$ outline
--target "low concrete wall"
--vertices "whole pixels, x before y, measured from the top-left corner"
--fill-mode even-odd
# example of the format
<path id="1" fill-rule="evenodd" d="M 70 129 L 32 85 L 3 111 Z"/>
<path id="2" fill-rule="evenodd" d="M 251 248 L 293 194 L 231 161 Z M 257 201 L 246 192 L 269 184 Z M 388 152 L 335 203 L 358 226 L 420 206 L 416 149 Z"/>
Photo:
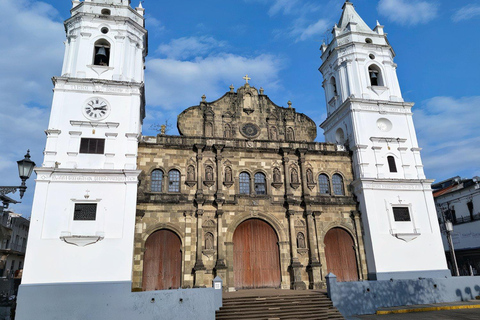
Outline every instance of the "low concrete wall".
<path id="1" fill-rule="evenodd" d="M 221 305 L 222 296 L 221 291 L 213 288 L 189 289 L 139 292 L 131 292 L 131 282 L 120 282 L 118 283 L 86 283 L 39 285 L 20 285 L 17 303 L 16 320 L 62 320 L 66 319 L 75 320 L 107 320 L 111 319 L 140 320 L 176 319 L 181 320 L 189 319 L 210 320 L 215 320 L 215 312 Z"/>
<path id="2" fill-rule="evenodd" d="M 371 314 L 375 313 L 379 308 L 388 307 L 409 305 L 426 304 L 471 300 L 480 295 L 480 277 L 453 277 L 434 279 L 398 280 L 372 281 L 348 282 L 336 282 L 336 275 L 330 274 L 327 277 L 327 285 L 328 295 L 334 304 L 344 316 Z"/>

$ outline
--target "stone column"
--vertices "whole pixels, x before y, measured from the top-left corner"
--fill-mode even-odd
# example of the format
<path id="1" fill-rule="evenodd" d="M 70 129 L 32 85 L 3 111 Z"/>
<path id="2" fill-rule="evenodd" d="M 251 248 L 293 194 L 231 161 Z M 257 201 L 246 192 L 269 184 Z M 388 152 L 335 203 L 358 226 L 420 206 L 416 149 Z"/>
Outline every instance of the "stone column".
<path id="1" fill-rule="evenodd" d="M 302 194 L 305 196 L 303 197 L 311 195 L 310 194 L 310 189 L 308 188 L 305 164 L 306 158 L 305 160 L 305 155 L 308 151 L 305 149 L 298 149 L 298 153 L 299 159 L 300 168 L 302 184 Z"/>
<path id="2" fill-rule="evenodd" d="M 223 158 L 222 151 L 224 147 L 223 145 L 214 145 L 214 148 L 216 152 L 216 159 L 217 175 L 216 180 L 217 188 L 216 199 L 222 201 L 223 203 L 224 199 L 223 189 L 222 176 L 222 160 Z"/>
<path id="3" fill-rule="evenodd" d="M 225 257 L 224 239 L 224 235 L 222 230 L 223 228 L 223 217 L 224 211 L 218 208 L 217 213 L 217 259 L 215 268 L 216 276 L 219 276 L 224 282 L 225 287 L 227 283 L 226 275 L 227 277 L 227 269 Z"/>
<path id="4" fill-rule="evenodd" d="M 197 238 L 196 257 L 196 261 L 194 269 L 195 273 L 195 282 L 194 286 L 198 288 L 199 287 L 205 287 L 204 281 L 204 277 L 206 269 L 203 263 L 202 250 L 203 244 L 203 240 L 202 219 L 204 211 L 201 209 L 197 209 Z"/>
<path id="5" fill-rule="evenodd" d="M 192 244 L 194 243 L 192 237 L 193 236 L 192 231 L 192 218 L 194 211 L 184 211 L 185 223 L 185 242 L 190 244 L 187 248 L 186 244 L 184 246 L 184 255 L 187 251 L 191 253 L 196 252 L 196 248 L 193 248 Z M 184 265 L 183 276 L 184 280 L 182 283 L 182 288 L 190 288 L 194 286 L 193 280 L 189 277 L 187 281 L 186 278 L 187 274 L 190 277 L 192 268 L 194 267 L 193 262 L 193 254 L 190 254 L 188 261 L 184 257 Z"/>
<path id="6" fill-rule="evenodd" d="M 362 253 L 364 247 L 363 238 L 360 219 L 361 214 L 359 211 L 355 210 L 351 212 L 351 217 L 354 223 L 356 238 L 356 244 L 357 244 L 356 248 L 357 260 L 359 279 L 361 280 L 365 280 L 367 275 L 367 272 L 366 267 L 362 258 L 361 251 Z"/>
<path id="7" fill-rule="evenodd" d="M 296 290 L 305 290 L 306 286 L 302 279 L 302 273 L 303 265 L 299 262 L 297 248 L 295 230 L 295 212 L 292 210 L 288 210 L 287 214 L 289 215 L 290 233 L 291 257 L 292 257 L 291 266 L 293 280 L 293 288 Z"/>
<path id="8" fill-rule="evenodd" d="M 286 148 L 282 148 L 283 157 L 284 173 L 285 189 L 285 193 L 287 196 L 291 196 L 293 195 L 291 191 L 290 180 L 290 175 L 288 167 L 289 160 L 288 155 L 290 151 L 290 149 Z"/>
<path id="9" fill-rule="evenodd" d="M 203 153 L 204 145 L 195 145 L 195 148 L 197 152 L 197 192 L 196 197 L 199 198 L 203 198 L 203 193 L 202 174 L 202 167 Z"/>
<path id="10" fill-rule="evenodd" d="M 310 249 L 309 264 L 308 269 L 310 273 L 310 289 L 321 289 L 322 285 L 321 284 L 321 265 L 318 258 L 316 239 L 316 235 L 313 215 L 312 211 L 307 210 L 306 212 L 308 236 L 308 240 Z"/>

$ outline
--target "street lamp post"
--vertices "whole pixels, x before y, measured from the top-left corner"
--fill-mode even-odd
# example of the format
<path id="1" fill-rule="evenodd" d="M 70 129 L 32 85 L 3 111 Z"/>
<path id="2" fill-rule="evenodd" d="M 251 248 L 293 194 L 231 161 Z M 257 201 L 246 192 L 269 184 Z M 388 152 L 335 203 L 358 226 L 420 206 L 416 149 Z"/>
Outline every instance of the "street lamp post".
<path id="1" fill-rule="evenodd" d="M 459 271 L 457 262 L 454 249 L 451 233 L 453 232 L 453 223 L 449 220 L 445 220 L 445 225 L 447 238 L 449 245 L 450 252 L 451 258 L 453 263 L 454 273 L 455 276 L 459 276 Z"/>
<path id="2" fill-rule="evenodd" d="M 20 186 L 0 186 L 0 198 L 3 203 L 3 208 L 1 209 L 8 208 L 9 203 L 19 203 L 5 195 L 11 193 L 15 193 L 18 189 L 20 194 L 20 198 L 22 198 L 27 188 L 26 182 L 30 177 L 36 164 L 30 159 L 30 152 L 28 149 L 27 153 L 22 160 L 17 161 L 19 173 L 19 176 L 22 182 Z"/>

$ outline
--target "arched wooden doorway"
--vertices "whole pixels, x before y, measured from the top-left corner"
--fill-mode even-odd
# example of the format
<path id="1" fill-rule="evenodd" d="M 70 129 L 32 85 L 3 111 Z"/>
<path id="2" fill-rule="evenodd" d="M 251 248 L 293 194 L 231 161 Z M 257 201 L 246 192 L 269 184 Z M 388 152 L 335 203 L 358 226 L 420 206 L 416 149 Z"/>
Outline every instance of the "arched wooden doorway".
<path id="1" fill-rule="evenodd" d="M 256 288 L 265 288 L 269 287 L 274 288 L 280 287 L 281 282 L 280 275 L 280 265 L 278 239 L 276 232 L 268 223 L 258 219 L 250 219 L 240 224 L 235 231 L 233 236 L 234 256 L 234 272 L 235 286 L 237 289 Z"/>
<path id="2" fill-rule="evenodd" d="M 181 267 L 182 263 L 181 242 L 178 236 L 173 232 L 169 230 L 159 230 L 150 235 L 147 240 L 145 246 L 143 277 L 143 284 L 142 286 L 144 291 L 158 290 L 175 289 L 180 288 L 181 282 Z"/>
<path id="3" fill-rule="evenodd" d="M 355 281 L 359 280 L 354 241 L 348 232 L 340 228 L 334 228 L 327 232 L 324 242 L 325 246 L 325 251 L 327 266 L 327 272 L 335 274 L 338 281 Z"/>

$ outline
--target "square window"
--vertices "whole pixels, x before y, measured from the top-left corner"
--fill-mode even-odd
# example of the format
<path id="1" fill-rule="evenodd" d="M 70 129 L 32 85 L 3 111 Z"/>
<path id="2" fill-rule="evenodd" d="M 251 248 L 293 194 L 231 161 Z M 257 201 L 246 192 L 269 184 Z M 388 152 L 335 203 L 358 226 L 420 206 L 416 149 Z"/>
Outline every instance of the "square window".
<path id="1" fill-rule="evenodd" d="M 96 216 L 97 204 L 75 204 L 74 221 L 94 221 L 96 220 Z"/>
<path id="2" fill-rule="evenodd" d="M 393 207 L 393 212 L 395 221 L 398 222 L 407 222 L 411 221 L 411 219 L 408 207 Z"/>
<path id="3" fill-rule="evenodd" d="M 105 139 L 81 138 L 81 142 L 80 149 L 80 153 L 91 154 L 104 154 L 105 143 Z"/>

